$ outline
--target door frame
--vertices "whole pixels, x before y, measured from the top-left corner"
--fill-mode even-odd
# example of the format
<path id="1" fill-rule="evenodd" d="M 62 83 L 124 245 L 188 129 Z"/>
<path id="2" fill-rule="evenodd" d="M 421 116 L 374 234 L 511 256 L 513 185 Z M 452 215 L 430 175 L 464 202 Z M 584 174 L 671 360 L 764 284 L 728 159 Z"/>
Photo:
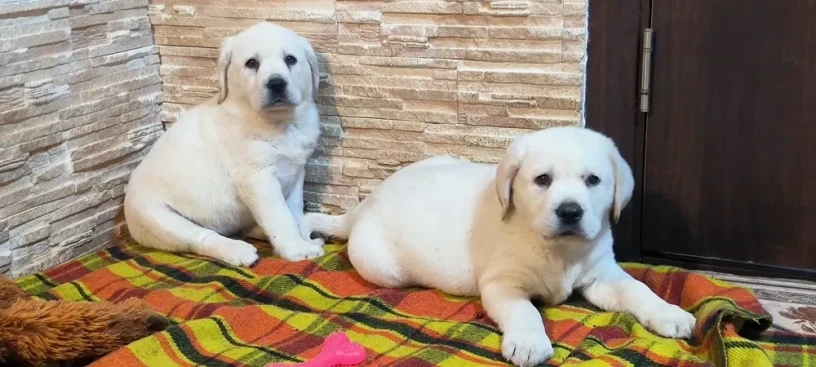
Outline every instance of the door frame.
<path id="1" fill-rule="evenodd" d="M 610 136 L 616 143 L 623 157 L 632 167 L 635 180 L 633 198 L 614 227 L 615 251 L 617 261 L 633 261 L 654 264 L 674 265 L 690 269 L 718 271 L 744 275 L 780 277 L 812 280 L 816 271 L 745 263 L 734 261 L 678 254 L 643 252 L 642 247 L 642 223 L 644 175 L 644 155 L 647 142 L 646 129 L 649 115 L 638 111 L 639 83 L 640 77 L 642 30 L 651 26 L 651 0 L 588 0 L 588 36 L 585 95 L 585 126 Z"/>
<path id="2" fill-rule="evenodd" d="M 610 136 L 616 143 L 623 157 L 632 167 L 635 180 L 634 194 L 614 228 L 616 258 L 620 261 L 642 261 L 640 228 L 643 196 L 643 157 L 645 145 L 646 116 L 637 109 L 642 30 L 647 27 L 650 20 L 651 0 L 590 0 L 588 6 L 588 43 L 586 72 L 585 113 L 586 126 Z"/>

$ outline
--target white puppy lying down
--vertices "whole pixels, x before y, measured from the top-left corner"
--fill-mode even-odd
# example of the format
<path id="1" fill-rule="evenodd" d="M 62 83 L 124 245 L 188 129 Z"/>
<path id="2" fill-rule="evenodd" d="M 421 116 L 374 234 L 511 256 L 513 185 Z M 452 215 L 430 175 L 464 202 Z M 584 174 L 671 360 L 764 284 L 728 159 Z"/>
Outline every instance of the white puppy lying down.
<path id="1" fill-rule="evenodd" d="M 502 354 L 513 363 L 522 366 L 535 365 L 552 357 L 553 350 L 540 315 L 529 299 L 538 298 L 549 304 L 559 304 L 577 289 L 588 301 L 605 310 L 631 313 L 648 328 L 666 337 L 690 337 L 695 323 L 693 315 L 660 299 L 647 287 L 624 272 L 616 263 L 613 254 L 609 216 L 616 218 L 633 194 L 632 171 L 610 139 L 588 129 L 563 127 L 547 129 L 517 138 L 511 145 L 498 166 L 462 162 L 449 157 L 430 158 L 402 169 L 386 180 L 356 209 L 342 216 L 307 214 L 300 226 L 305 239 L 314 231 L 324 235 L 348 239 L 348 251 L 352 263 L 365 279 L 384 287 L 427 286 L 458 295 L 480 295 L 487 313 L 503 331 Z"/>
<path id="2" fill-rule="evenodd" d="M 308 41 L 288 29 L 269 23 L 260 23 L 223 42 L 217 69 L 222 92 L 213 101 L 197 106 L 182 114 L 179 119 L 158 141 L 131 176 L 125 200 L 126 221 L 132 236 L 143 245 L 171 251 L 188 251 L 212 257 L 237 266 L 249 266 L 258 259 L 256 248 L 248 243 L 226 237 L 249 235 L 269 239 L 278 254 L 288 260 L 311 258 L 324 254 L 320 242 L 311 243 L 300 236 L 298 224 L 303 215 L 303 184 L 306 160 L 315 149 L 319 135 L 319 117 L 314 101 L 318 88 L 319 74 L 316 56 Z"/>

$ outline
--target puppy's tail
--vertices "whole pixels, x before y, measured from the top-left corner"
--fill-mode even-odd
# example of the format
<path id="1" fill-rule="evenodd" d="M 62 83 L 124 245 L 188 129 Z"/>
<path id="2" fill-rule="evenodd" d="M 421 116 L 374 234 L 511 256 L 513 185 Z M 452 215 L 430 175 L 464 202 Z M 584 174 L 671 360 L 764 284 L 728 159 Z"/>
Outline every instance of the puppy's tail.
<path id="1" fill-rule="evenodd" d="M 351 230 L 351 222 L 354 212 L 341 215 L 331 215 L 319 213 L 307 213 L 302 220 L 300 225 L 301 235 L 306 239 L 311 238 L 311 235 L 316 232 L 324 237 L 328 237 L 341 240 L 347 240 Z"/>

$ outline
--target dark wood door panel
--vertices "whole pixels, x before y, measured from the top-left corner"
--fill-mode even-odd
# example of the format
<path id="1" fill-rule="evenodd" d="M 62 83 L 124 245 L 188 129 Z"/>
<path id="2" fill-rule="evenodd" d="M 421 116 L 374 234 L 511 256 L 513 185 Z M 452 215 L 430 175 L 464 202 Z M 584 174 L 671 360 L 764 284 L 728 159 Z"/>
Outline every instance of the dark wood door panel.
<path id="1" fill-rule="evenodd" d="M 648 0 L 592 0 L 589 9 L 589 33 L 588 46 L 586 108 L 586 126 L 610 136 L 616 143 L 622 155 L 632 167 L 636 177 L 641 177 L 641 156 L 638 151 L 642 152 L 642 124 L 636 125 L 638 115 L 636 106 L 638 74 L 638 62 L 641 31 L 643 27 L 641 15 L 644 14 L 643 7 L 648 5 Z M 623 261 L 640 261 L 639 233 L 640 195 L 640 180 L 636 179 L 635 195 L 614 228 L 615 248 L 616 257 Z"/>
<path id="2" fill-rule="evenodd" d="M 775 266 L 816 269 L 816 0 L 777 1 L 757 0 L 654 0 L 652 6 L 652 25 L 655 37 L 652 106 L 646 129 L 646 146 L 644 154 L 644 192 L 642 222 L 642 247 L 645 252 L 677 254 L 734 260 Z"/>

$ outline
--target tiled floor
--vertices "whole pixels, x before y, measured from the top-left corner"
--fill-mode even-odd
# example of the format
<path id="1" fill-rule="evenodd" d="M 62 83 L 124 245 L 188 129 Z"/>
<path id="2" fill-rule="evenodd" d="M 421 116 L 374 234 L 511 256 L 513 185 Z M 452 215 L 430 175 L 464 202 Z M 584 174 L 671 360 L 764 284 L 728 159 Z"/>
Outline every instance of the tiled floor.
<path id="1" fill-rule="evenodd" d="M 757 297 L 766 309 L 774 318 L 774 327 L 803 334 L 816 336 L 816 282 L 810 282 L 795 280 L 737 276 L 729 274 L 709 272 L 703 272 L 712 276 L 753 289 Z"/>

